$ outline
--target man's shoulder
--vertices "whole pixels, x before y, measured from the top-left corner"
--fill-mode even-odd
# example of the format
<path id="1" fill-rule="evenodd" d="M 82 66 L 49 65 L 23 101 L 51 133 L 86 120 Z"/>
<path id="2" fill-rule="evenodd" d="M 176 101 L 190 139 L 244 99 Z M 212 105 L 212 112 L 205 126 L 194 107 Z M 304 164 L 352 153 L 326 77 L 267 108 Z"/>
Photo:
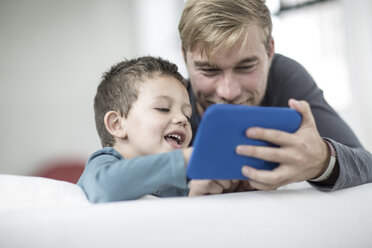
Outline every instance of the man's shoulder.
<path id="1" fill-rule="evenodd" d="M 271 66 L 271 70 L 276 70 L 281 69 L 279 70 L 285 69 L 289 70 L 292 69 L 296 69 L 303 68 L 300 63 L 299 63 L 295 60 L 289 57 L 285 56 L 281 54 L 276 53 L 273 58 Z"/>
<path id="2" fill-rule="evenodd" d="M 291 81 L 301 79 L 298 81 L 304 81 L 304 79 L 308 79 L 312 80 L 310 76 L 306 70 L 300 63 L 293 59 L 288 57 L 281 54 L 275 54 L 273 59 L 272 62 L 269 73 L 269 80 L 278 81 L 286 81 L 290 80 Z"/>
<path id="3" fill-rule="evenodd" d="M 292 98 L 301 99 L 309 99 L 309 95 L 313 94 L 318 89 L 314 81 L 310 75 L 302 65 L 295 60 L 281 54 L 275 54 L 270 68 L 267 85 L 266 93 L 262 105 L 267 106 L 287 106 L 288 102 L 288 99 Z"/>

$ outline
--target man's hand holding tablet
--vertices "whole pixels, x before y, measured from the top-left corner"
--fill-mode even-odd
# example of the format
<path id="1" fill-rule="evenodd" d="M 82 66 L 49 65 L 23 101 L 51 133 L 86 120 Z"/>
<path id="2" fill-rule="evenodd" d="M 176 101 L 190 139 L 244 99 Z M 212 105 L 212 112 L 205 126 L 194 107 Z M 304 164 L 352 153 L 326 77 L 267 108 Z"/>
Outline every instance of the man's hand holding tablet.
<path id="1" fill-rule="evenodd" d="M 271 170 L 278 166 L 278 163 L 263 160 L 251 157 L 241 156 L 236 153 L 236 147 L 240 145 L 270 146 L 273 147 L 274 145 L 264 141 L 246 138 L 246 130 L 251 127 L 260 127 L 279 130 L 286 132 L 293 133 L 300 127 L 302 118 L 300 114 L 293 109 L 288 108 L 247 106 L 222 104 L 217 104 L 209 107 L 205 113 L 200 124 L 194 140 L 194 147 L 190 161 L 187 168 L 187 174 L 190 179 L 243 179 L 248 179 L 241 172 L 242 166 L 249 165 L 257 169 Z"/>

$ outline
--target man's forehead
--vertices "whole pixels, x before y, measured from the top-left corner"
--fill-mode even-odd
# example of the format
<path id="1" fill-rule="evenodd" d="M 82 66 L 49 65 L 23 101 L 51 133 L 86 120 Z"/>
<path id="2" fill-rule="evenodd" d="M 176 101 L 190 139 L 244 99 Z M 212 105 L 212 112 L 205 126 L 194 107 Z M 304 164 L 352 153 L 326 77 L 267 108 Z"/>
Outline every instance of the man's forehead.
<path id="1" fill-rule="evenodd" d="M 237 39 L 236 42 L 231 45 L 229 44 L 222 44 L 210 42 L 206 42 L 200 41 L 195 44 L 188 52 L 193 60 L 204 61 L 208 61 L 210 62 L 224 58 L 231 57 L 235 57 L 238 61 L 246 58 L 253 57 L 257 56 L 257 52 L 265 47 L 264 43 L 261 37 L 260 32 L 257 26 L 254 25 L 246 28 L 246 32 Z"/>
<path id="2" fill-rule="evenodd" d="M 197 67 L 210 66 L 220 66 L 226 64 L 226 65 L 252 63 L 256 62 L 259 58 L 258 54 L 256 50 L 238 49 L 230 49 L 221 52 L 217 52 L 213 54 L 208 58 L 206 54 L 202 53 L 197 50 L 188 53 L 188 57 L 190 61 Z"/>
<path id="3" fill-rule="evenodd" d="M 211 61 L 203 59 L 201 60 L 197 60 L 197 59 L 193 61 L 194 66 L 197 67 L 213 66 L 217 66 L 219 65 L 218 61 L 212 60 Z M 250 56 L 252 57 L 241 58 L 243 59 L 234 61 L 234 64 L 238 65 L 241 64 L 246 64 L 253 63 L 258 61 L 258 57 L 256 56 Z"/>

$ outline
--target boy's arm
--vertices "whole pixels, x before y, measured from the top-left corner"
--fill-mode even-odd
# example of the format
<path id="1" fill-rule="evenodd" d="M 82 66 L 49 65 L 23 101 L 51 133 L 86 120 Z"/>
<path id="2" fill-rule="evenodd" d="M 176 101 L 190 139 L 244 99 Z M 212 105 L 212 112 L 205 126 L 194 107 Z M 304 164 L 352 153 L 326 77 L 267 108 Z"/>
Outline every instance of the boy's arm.
<path id="1" fill-rule="evenodd" d="M 90 159 L 87 164 L 84 172 L 78 183 L 84 190 L 88 198 L 92 202 L 102 202 L 126 200 L 136 199 L 149 194 L 168 196 L 187 195 L 188 191 L 185 169 L 185 162 L 183 154 L 181 150 L 177 150 L 166 153 L 138 157 L 127 160 L 114 155 L 105 153 Z"/>

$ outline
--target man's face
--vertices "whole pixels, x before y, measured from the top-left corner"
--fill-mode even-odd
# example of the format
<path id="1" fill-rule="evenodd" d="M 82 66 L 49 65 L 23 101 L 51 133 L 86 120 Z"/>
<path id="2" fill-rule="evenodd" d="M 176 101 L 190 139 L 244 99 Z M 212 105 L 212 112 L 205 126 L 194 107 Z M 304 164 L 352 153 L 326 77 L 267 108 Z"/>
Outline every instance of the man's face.
<path id="1" fill-rule="evenodd" d="M 242 47 L 242 39 L 229 49 L 218 51 L 211 56 L 210 62 L 205 54 L 201 55 L 198 47 L 192 51 L 188 51 L 184 54 L 193 92 L 196 98 L 199 113 L 202 114 L 210 104 L 221 103 L 251 105 L 259 105 L 262 100 L 266 90 L 268 73 L 270 66 L 273 53 L 274 53 L 273 42 L 271 42 L 270 57 L 260 37 L 260 31 L 255 25 L 247 29 L 248 35 L 247 42 Z"/>

